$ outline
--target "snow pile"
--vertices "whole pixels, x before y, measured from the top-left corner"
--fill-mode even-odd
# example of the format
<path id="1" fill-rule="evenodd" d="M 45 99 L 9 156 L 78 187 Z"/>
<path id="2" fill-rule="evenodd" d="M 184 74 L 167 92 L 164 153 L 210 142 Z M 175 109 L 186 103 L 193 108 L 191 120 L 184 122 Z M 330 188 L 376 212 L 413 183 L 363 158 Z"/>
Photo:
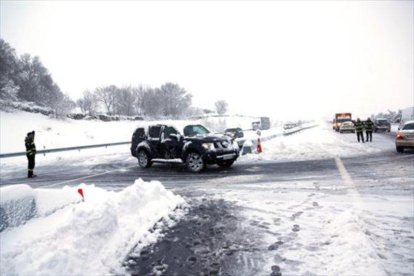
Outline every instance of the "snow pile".
<path id="1" fill-rule="evenodd" d="M 17 185 L 14 187 L 10 186 L 8 187 L 0 188 L 0 231 L 2 231 L 8 227 L 12 227 L 17 226 L 25 222 L 30 219 L 35 215 L 36 209 L 35 199 L 34 194 L 31 188 L 27 185 Z"/>
<path id="2" fill-rule="evenodd" d="M 120 268 L 123 260 L 130 250 L 138 241 L 153 242 L 158 232 L 148 232 L 160 219 L 168 220 L 176 208 L 186 204 L 182 198 L 165 189 L 160 182 L 145 182 L 139 179 L 132 185 L 119 192 L 108 191 L 94 186 L 82 184 L 77 187 L 66 187 L 60 190 L 34 189 L 34 191 L 26 190 L 27 194 L 34 194 L 42 216 L 35 217 L 18 227 L 10 227 L 3 231 L 0 235 L 2 249 L 0 253 L 1 274 L 38 275 L 105 275 L 111 273 L 121 273 Z M 67 205 L 67 201 L 59 201 L 66 195 L 77 195 L 77 188 L 82 188 L 85 196 L 85 202 Z M 48 193 L 57 197 L 53 203 L 49 203 Z M 61 208 L 55 209 L 59 204 Z"/>

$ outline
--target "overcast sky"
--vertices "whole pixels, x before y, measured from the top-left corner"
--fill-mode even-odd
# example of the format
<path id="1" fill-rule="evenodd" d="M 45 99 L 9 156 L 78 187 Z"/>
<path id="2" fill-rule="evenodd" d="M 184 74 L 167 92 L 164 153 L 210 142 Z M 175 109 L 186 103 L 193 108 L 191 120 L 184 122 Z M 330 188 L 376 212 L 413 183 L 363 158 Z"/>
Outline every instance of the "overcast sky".
<path id="1" fill-rule="evenodd" d="M 232 112 L 253 115 L 266 115 L 282 117 L 305 117 L 321 115 L 332 117 L 335 112 L 351 112 L 356 116 L 365 116 L 390 109 L 394 110 L 414 105 L 414 60 L 413 1 L 290 1 L 91 1 L 1 1 L 1 37 L 13 47 L 19 55 L 26 53 L 39 57 L 63 92 L 75 100 L 87 89 L 91 90 L 103 85 L 141 85 L 156 87 L 166 82 L 177 83 L 193 95 L 193 104 L 200 107 L 213 108 L 215 101 L 222 99 L 227 101 Z"/>

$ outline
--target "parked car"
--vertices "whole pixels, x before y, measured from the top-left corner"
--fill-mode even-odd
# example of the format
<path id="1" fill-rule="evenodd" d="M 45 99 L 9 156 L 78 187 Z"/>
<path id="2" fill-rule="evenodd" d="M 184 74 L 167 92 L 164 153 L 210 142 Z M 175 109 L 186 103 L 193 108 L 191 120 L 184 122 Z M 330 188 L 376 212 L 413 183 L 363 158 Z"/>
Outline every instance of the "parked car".
<path id="1" fill-rule="evenodd" d="M 400 153 L 404 152 L 404 149 L 409 148 L 414 148 L 414 120 L 410 121 L 408 121 L 403 124 L 401 128 L 399 128 L 398 132 L 397 132 L 395 140 L 396 148 L 397 152 L 401 152 Z"/>
<path id="2" fill-rule="evenodd" d="M 243 130 L 240 128 L 228 128 L 224 130 L 224 134 L 228 136 L 232 139 L 238 144 L 240 150 L 242 148 L 245 141 L 244 136 Z"/>
<path id="3" fill-rule="evenodd" d="M 139 166 L 145 168 L 150 168 L 153 162 L 164 162 L 168 160 L 176 159 L 184 163 L 189 171 L 194 172 L 199 172 L 203 170 L 207 164 L 216 164 L 222 167 L 230 167 L 239 156 L 239 148 L 230 137 L 211 133 L 208 129 L 201 125 L 188 125 L 184 127 L 182 132 L 178 131 L 174 126 L 166 125 L 150 125 L 147 129 L 141 128 L 136 129 L 132 137 L 131 150 L 131 154 L 137 158 Z"/>
<path id="4" fill-rule="evenodd" d="M 382 118 L 378 118 L 374 120 L 374 132 L 378 132 L 381 131 L 386 132 L 390 132 L 391 128 L 391 124 L 390 123 L 387 119 Z"/>
<path id="5" fill-rule="evenodd" d="M 353 122 L 351 121 L 344 121 L 346 122 L 342 122 L 339 128 L 339 131 L 340 133 L 349 132 L 355 133 L 355 126 Z"/>
<path id="6" fill-rule="evenodd" d="M 224 130 L 224 134 L 229 136 L 233 138 L 243 138 L 244 136 L 243 130 L 240 128 L 228 128 Z"/>

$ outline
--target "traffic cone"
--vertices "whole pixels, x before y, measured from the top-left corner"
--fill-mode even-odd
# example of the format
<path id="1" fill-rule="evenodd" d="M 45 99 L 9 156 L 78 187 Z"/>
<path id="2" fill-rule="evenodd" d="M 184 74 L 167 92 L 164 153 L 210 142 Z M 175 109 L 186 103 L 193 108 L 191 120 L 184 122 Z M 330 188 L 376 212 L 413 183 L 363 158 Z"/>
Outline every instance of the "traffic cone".
<path id="1" fill-rule="evenodd" d="M 261 145 L 260 138 L 258 138 L 257 141 L 257 146 L 256 151 L 257 153 L 261 153 L 262 151 L 262 146 Z"/>
<path id="2" fill-rule="evenodd" d="M 82 199 L 83 203 L 85 201 L 84 198 L 83 190 L 84 189 L 80 188 L 76 191 L 81 195 Z"/>

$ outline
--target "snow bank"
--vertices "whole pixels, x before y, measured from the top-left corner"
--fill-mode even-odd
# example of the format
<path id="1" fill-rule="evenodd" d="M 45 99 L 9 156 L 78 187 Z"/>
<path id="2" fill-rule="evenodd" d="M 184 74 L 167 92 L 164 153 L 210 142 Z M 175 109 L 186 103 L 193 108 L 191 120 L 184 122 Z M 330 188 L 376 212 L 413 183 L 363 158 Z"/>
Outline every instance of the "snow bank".
<path id="1" fill-rule="evenodd" d="M 8 228 L 0 234 L 2 249 L 0 253 L 1 275 L 17 274 L 22 275 L 105 275 L 111 273 L 122 273 L 120 269 L 122 261 L 134 245 L 139 241 L 150 242 L 155 240 L 147 237 L 158 234 L 148 232 L 160 219 L 168 220 L 174 210 L 185 203 L 182 198 L 165 189 L 160 182 L 145 182 L 139 179 L 132 185 L 119 192 L 108 191 L 94 186 L 82 184 L 76 187 L 66 187 L 60 190 L 36 189 L 32 191 L 35 195 L 36 201 L 41 214 L 28 221 L 23 225 Z M 68 201 L 63 199 L 65 195 L 77 195 L 77 188 L 82 188 L 85 196 L 85 202 L 67 204 Z M 51 195 L 55 196 L 54 202 L 50 202 Z M 29 188 L 24 193 L 31 193 Z"/>
<path id="2" fill-rule="evenodd" d="M 61 190 L 39 189 L 33 189 L 29 186 L 24 184 L 1 187 L 0 190 L 1 197 L 0 198 L 0 231 L 2 231 L 8 227 L 15 227 L 24 223 L 33 217 L 46 216 L 70 204 L 80 202 L 80 195 L 73 191 L 73 188 L 65 187 Z"/>
<path id="3" fill-rule="evenodd" d="M 17 226 L 25 222 L 30 219 L 34 216 L 36 211 L 35 196 L 32 189 L 27 185 L 14 185 L 16 186 L 11 186 L 0 188 L 0 231 L 2 231 L 8 227 L 12 227 Z"/>

